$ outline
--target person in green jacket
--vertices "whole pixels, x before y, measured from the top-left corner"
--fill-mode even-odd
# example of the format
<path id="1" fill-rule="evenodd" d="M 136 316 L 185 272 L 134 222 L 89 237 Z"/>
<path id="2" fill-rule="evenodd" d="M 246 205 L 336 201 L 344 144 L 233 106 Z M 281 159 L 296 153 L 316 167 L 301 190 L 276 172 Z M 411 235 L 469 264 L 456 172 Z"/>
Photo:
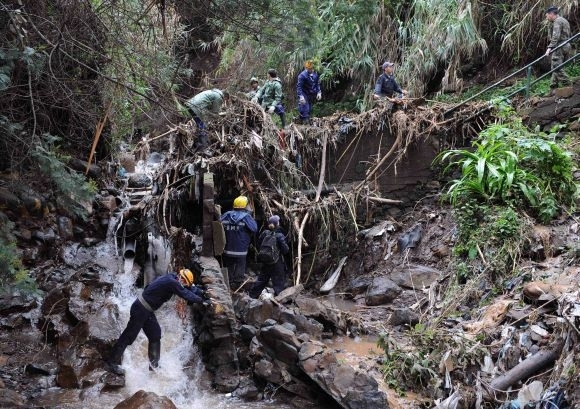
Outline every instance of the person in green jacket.
<path id="1" fill-rule="evenodd" d="M 278 114 L 281 120 L 282 128 L 285 128 L 285 112 L 282 103 L 283 94 L 281 81 L 278 77 L 276 69 L 268 69 L 268 79 L 252 100 L 253 102 L 257 102 L 261 100 L 261 106 L 271 114 L 274 113 Z"/>
<path id="2" fill-rule="evenodd" d="M 198 128 L 198 138 L 195 143 L 195 147 L 201 149 L 207 148 L 208 144 L 208 137 L 206 127 L 206 122 L 212 117 L 219 114 L 223 102 L 229 100 L 229 94 L 226 90 L 213 89 L 200 92 L 190 99 L 185 102 L 185 104 L 193 118 Z"/>
<path id="3" fill-rule="evenodd" d="M 569 22 L 564 18 L 558 15 L 558 8 L 554 6 L 549 6 L 546 11 L 546 19 L 550 22 L 549 37 L 549 44 L 545 54 L 547 56 L 551 56 L 551 68 L 552 70 L 568 59 L 570 53 L 571 47 L 569 43 L 556 50 L 553 49 L 570 38 L 571 31 Z M 550 87 L 552 89 L 558 88 L 559 85 L 563 86 L 567 86 L 571 85 L 571 80 L 561 67 L 552 73 Z"/>

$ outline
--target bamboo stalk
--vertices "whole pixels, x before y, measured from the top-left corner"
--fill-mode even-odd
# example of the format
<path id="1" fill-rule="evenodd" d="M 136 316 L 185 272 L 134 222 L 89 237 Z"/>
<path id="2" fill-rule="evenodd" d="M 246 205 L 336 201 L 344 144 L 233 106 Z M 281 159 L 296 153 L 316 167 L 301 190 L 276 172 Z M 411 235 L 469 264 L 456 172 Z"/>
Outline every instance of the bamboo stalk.
<path id="1" fill-rule="evenodd" d="M 380 168 L 393 153 L 397 150 L 400 145 L 401 141 L 401 137 L 402 136 L 398 135 L 392 147 L 387 153 L 371 171 L 367 175 L 364 180 L 359 183 L 355 188 L 355 190 L 360 190 Z"/>
<path id="2" fill-rule="evenodd" d="M 328 132 L 324 132 L 323 146 L 320 171 L 318 185 L 314 202 L 319 202 L 321 193 L 324 182 L 325 175 L 326 161 L 326 156 L 328 136 Z"/>
<path id="3" fill-rule="evenodd" d="M 298 250 L 297 259 L 297 274 L 296 279 L 294 285 L 300 285 L 301 275 L 302 250 L 303 234 L 304 228 L 309 217 L 310 213 L 307 212 L 302 221 L 298 233 L 298 239 L 297 252 Z"/>
<path id="4" fill-rule="evenodd" d="M 89 171 L 92 160 L 99 140 L 103 129 L 109 114 L 112 104 L 112 99 L 108 105 L 106 109 L 105 114 L 102 120 L 97 124 L 94 137 L 93 142 L 87 163 L 87 167 L 85 173 L 86 176 Z"/>

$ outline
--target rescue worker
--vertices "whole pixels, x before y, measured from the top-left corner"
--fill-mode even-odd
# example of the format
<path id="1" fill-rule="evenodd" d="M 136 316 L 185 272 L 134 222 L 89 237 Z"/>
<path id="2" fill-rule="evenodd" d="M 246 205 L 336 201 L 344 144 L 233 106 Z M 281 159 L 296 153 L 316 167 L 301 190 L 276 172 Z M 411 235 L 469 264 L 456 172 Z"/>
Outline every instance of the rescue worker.
<path id="1" fill-rule="evenodd" d="M 268 219 L 268 228 L 262 232 L 258 240 L 259 249 L 266 235 L 274 234 L 276 239 L 277 245 L 280 253 L 277 261 L 272 264 L 263 264 L 262 268 L 257 280 L 253 285 L 249 292 L 250 297 L 254 298 L 258 298 L 271 279 L 275 295 L 277 295 L 284 290 L 286 279 L 286 266 L 283 255 L 287 254 L 289 250 L 285 235 L 280 226 L 280 216 L 274 215 Z"/>
<path id="2" fill-rule="evenodd" d="M 225 248 L 223 254 L 223 261 L 224 265 L 228 270 L 230 289 L 235 290 L 243 283 L 246 272 L 246 259 L 249 246 L 252 237 L 257 231 L 257 224 L 250 212 L 248 205 L 248 198 L 245 196 L 238 196 L 233 203 L 233 209 L 223 214 L 220 219 L 223 226 L 226 238 Z"/>
<path id="3" fill-rule="evenodd" d="M 382 65 L 383 73 L 379 76 L 376 82 L 374 91 L 373 98 L 377 100 L 385 98 L 392 102 L 398 102 L 393 98 L 396 96 L 395 93 L 406 95 L 407 91 L 401 88 L 394 78 L 394 63 L 386 61 Z"/>
<path id="4" fill-rule="evenodd" d="M 259 102 L 264 110 L 266 110 L 271 114 L 275 113 L 279 115 L 283 129 L 285 126 L 285 111 L 282 102 L 283 94 L 281 81 L 278 77 L 276 69 L 268 69 L 268 80 L 253 98 L 253 102 Z"/>
<path id="5" fill-rule="evenodd" d="M 552 70 L 568 59 L 571 49 L 570 42 L 554 51 L 552 50 L 570 38 L 571 31 L 569 22 L 564 18 L 558 15 L 558 7 L 551 6 L 546 9 L 546 19 L 550 22 L 549 35 L 549 44 L 544 56 L 551 56 L 551 68 Z M 560 86 L 571 86 L 571 80 L 562 68 L 552 72 L 550 87 L 553 90 Z"/>
<path id="6" fill-rule="evenodd" d="M 322 96 L 318 73 L 314 72 L 314 66 L 313 61 L 309 60 L 304 63 L 304 70 L 298 75 L 297 84 L 298 108 L 300 122 L 304 124 L 311 124 L 311 119 L 312 109 L 315 102 L 321 100 Z"/>
<path id="7" fill-rule="evenodd" d="M 153 370 L 158 367 L 160 356 L 161 329 L 154 312 L 158 309 L 174 295 L 181 297 L 190 304 L 195 303 L 203 304 L 206 300 L 203 290 L 194 285 L 194 274 L 188 269 L 181 269 L 178 274 L 170 273 L 159 277 L 145 287 L 143 291 L 132 304 L 130 311 L 130 318 L 126 327 L 113 347 L 111 353 L 106 362 L 110 371 L 119 375 L 123 375 L 124 371 L 121 367 L 123 353 L 127 347 L 133 343 L 142 329 L 148 339 L 148 355 L 150 363 L 149 369 Z"/>
<path id="8" fill-rule="evenodd" d="M 253 100 L 260 90 L 259 83 L 258 79 L 256 77 L 252 77 L 250 80 L 250 89 L 247 93 L 246 95 L 248 99 Z M 257 102 L 261 103 L 261 100 Z"/>
<path id="9" fill-rule="evenodd" d="M 200 92 L 186 102 L 185 103 L 198 128 L 198 137 L 195 143 L 195 147 L 202 150 L 208 147 L 208 137 L 206 127 L 206 123 L 211 117 L 219 114 L 223 102 L 229 100 L 229 93 L 225 90 L 213 89 Z"/>

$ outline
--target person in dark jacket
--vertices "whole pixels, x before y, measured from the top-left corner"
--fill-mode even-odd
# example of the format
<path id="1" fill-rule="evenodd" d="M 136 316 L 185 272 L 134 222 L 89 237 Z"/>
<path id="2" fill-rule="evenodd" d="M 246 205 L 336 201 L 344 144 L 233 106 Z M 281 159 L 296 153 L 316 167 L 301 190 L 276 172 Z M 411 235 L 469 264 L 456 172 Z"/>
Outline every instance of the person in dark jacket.
<path id="1" fill-rule="evenodd" d="M 319 75 L 314 70 L 314 65 L 312 61 L 309 60 L 304 63 L 304 70 L 298 75 L 297 84 L 298 108 L 301 123 L 305 124 L 309 124 L 313 106 L 316 101 L 320 101 L 322 97 L 320 84 L 319 81 Z"/>
<path id="2" fill-rule="evenodd" d="M 288 254 L 289 250 L 285 235 L 279 224 L 281 218 L 275 214 L 268 219 L 268 228 L 262 232 L 258 240 L 258 245 L 260 246 L 266 235 L 271 234 L 275 234 L 280 254 L 277 261 L 273 264 L 263 264 L 261 272 L 257 280 L 253 285 L 249 292 L 250 297 L 254 298 L 258 298 L 271 279 L 275 295 L 277 295 L 285 289 L 286 273 L 286 267 L 283 255 Z"/>
<path id="3" fill-rule="evenodd" d="M 395 79 L 393 74 L 394 72 L 394 63 L 390 62 L 386 62 L 382 64 L 383 73 L 379 77 L 376 82 L 374 91 L 373 98 L 378 100 L 379 99 L 386 98 L 390 100 L 394 98 L 395 93 L 406 95 L 407 91 L 401 88 Z"/>
<path id="4" fill-rule="evenodd" d="M 106 361 L 110 371 L 120 375 L 124 375 L 124 370 L 120 367 L 125 349 L 134 342 L 141 330 L 143 330 L 148 339 L 148 355 L 150 362 L 150 370 L 157 369 L 160 357 L 160 351 L 161 329 L 154 312 L 158 309 L 174 295 L 178 296 L 186 300 L 188 304 L 205 302 L 203 290 L 195 286 L 193 273 L 187 269 L 181 269 L 179 274 L 171 273 L 159 277 L 149 284 L 132 304 L 130 311 L 130 319 L 125 329 L 115 344 L 110 355 Z"/>
<path id="5" fill-rule="evenodd" d="M 248 207 L 248 198 L 245 196 L 238 196 L 233 203 L 233 209 L 223 214 L 220 219 L 224 229 L 226 240 L 225 248 L 223 254 L 223 264 L 228 270 L 230 289 L 235 290 L 243 283 L 246 271 L 246 259 L 249 246 L 252 237 L 257 231 L 257 224 L 250 213 Z"/>

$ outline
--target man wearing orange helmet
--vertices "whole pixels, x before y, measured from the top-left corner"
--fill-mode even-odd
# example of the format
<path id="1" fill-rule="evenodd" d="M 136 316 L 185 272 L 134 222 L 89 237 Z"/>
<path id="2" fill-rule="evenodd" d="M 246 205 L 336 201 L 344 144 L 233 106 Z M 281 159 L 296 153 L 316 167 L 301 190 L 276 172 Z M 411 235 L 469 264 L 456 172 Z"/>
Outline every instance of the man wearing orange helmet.
<path id="1" fill-rule="evenodd" d="M 313 106 L 316 101 L 320 101 L 322 97 L 318 73 L 314 71 L 314 65 L 312 61 L 309 60 L 304 63 L 304 70 L 298 75 L 297 84 L 298 108 L 301 123 L 306 124 L 310 124 L 311 120 L 311 115 Z"/>
<path id="2" fill-rule="evenodd" d="M 204 303 L 205 297 L 203 290 L 194 285 L 195 276 L 189 269 L 183 269 L 176 273 L 170 273 L 159 277 L 149 284 L 132 304 L 130 311 L 130 319 L 125 329 L 115 344 L 106 362 L 110 371 L 119 375 L 124 375 L 124 370 L 120 367 L 124 350 L 135 341 L 140 331 L 143 330 L 148 339 L 148 355 L 150 362 L 150 371 L 158 367 L 160 356 L 161 329 L 154 312 L 174 295 L 178 296 L 186 300 L 188 304 L 197 303 Z"/>
<path id="3" fill-rule="evenodd" d="M 244 280 L 246 269 L 246 259 L 248 250 L 252 235 L 256 233 L 258 229 L 256 222 L 250 213 L 248 205 L 248 198 L 245 196 L 238 196 L 233 203 L 233 209 L 223 214 L 220 219 L 224 229 L 226 238 L 226 243 L 223 256 L 223 261 L 225 268 L 227 266 L 230 285 L 230 289 L 235 290 L 241 285 Z"/>

